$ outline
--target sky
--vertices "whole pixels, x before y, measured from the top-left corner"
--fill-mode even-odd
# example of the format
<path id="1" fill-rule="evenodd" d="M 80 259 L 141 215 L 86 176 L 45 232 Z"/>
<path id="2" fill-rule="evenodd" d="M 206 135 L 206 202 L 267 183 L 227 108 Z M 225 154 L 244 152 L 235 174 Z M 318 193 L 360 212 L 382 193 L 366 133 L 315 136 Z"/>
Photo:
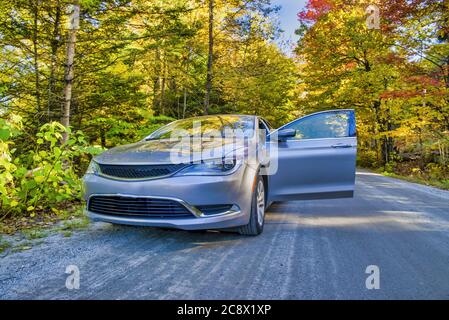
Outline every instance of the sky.
<path id="1" fill-rule="evenodd" d="M 305 6 L 306 0 L 272 0 L 273 4 L 282 6 L 282 7 L 279 13 L 281 27 L 284 31 L 282 38 L 277 41 L 280 46 L 285 47 L 284 50 L 287 53 L 291 52 L 291 48 L 292 44 L 295 43 L 298 38 L 294 32 L 298 28 L 299 24 L 297 17 L 297 13 L 302 10 Z M 293 43 L 291 44 L 286 46 L 282 44 L 287 41 Z"/>

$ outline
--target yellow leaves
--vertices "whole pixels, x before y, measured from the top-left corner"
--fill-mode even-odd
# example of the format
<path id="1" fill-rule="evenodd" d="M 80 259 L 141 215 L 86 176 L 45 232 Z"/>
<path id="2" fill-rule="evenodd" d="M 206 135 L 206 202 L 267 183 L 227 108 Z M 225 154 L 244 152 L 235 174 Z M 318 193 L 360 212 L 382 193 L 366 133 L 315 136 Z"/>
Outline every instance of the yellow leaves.
<path id="1" fill-rule="evenodd" d="M 115 74 L 119 74 L 126 73 L 128 71 L 128 67 L 122 62 L 118 62 L 113 65 L 115 66 L 110 67 L 111 72 L 113 72 Z"/>
<path id="2" fill-rule="evenodd" d="M 57 209 L 52 207 L 51 210 L 51 211 L 57 215 L 59 215 L 63 212 Z"/>
<path id="3" fill-rule="evenodd" d="M 41 183 L 45 181 L 45 177 L 43 176 L 35 176 L 34 179 L 36 182 L 37 183 Z"/>
<path id="4" fill-rule="evenodd" d="M 60 148 L 58 147 L 54 147 L 53 152 L 56 158 L 59 158 L 61 156 L 62 152 Z"/>
<path id="5" fill-rule="evenodd" d="M 0 166 L 4 166 L 11 161 L 11 155 L 9 149 L 9 143 L 5 142 L 4 142 L 0 140 Z"/>
<path id="6" fill-rule="evenodd" d="M 408 136 L 413 133 L 413 132 L 410 127 L 402 126 L 396 129 L 391 131 L 391 135 L 392 137 L 403 138 Z"/>

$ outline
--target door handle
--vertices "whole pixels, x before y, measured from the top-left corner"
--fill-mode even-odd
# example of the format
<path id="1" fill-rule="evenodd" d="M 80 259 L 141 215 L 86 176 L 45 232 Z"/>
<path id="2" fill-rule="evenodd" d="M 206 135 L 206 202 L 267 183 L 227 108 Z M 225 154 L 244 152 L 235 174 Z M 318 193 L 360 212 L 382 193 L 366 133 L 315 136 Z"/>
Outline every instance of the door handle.
<path id="1" fill-rule="evenodd" d="M 338 144 L 332 145 L 332 148 L 351 148 L 352 146 L 353 145 L 340 143 Z"/>

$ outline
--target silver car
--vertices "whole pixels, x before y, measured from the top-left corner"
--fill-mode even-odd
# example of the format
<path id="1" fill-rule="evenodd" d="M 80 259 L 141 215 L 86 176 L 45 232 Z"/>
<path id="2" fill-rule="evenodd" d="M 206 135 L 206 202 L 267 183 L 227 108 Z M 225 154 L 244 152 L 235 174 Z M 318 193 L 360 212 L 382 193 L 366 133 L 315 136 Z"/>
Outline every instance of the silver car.
<path id="1" fill-rule="evenodd" d="M 121 224 L 175 228 L 187 230 L 212 229 L 231 229 L 245 235 L 258 235 L 263 231 L 266 207 L 275 201 L 321 199 L 353 197 L 357 143 L 354 110 L 335 110 L 317 113 L 303 117 L 274 130 L 270 126 L 267 121 L 257 116 L 239 115 L 217 115 L 178 120 L 161 128 L 143 140 L 133 144 L 112 148 L 93 159 L 83 179 L 87 213 L 92 220 Z M 210 132 L 220 135 L 220 139 L 210 139 Z"/>

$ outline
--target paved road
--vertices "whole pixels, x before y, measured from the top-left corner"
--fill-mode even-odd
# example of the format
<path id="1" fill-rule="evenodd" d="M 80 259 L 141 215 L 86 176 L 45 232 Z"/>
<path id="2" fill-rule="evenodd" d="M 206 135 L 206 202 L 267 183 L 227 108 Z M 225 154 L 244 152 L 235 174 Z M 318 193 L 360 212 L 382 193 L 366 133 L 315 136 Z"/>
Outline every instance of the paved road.
<path id="1" fill-rule="evenodd" d="M 270 207 L 266 228 L 263 235 L 254 238 L 225 233 L 170 231 L 157 229 L 114 226 L 97 223 L 87 231 L 79 232 L 67 239 L 55 234 L 29 251 L 9 254 L 0 259 L 0 299 L 85 299 L 96 298 L 119 299 L 344 299 L 407 299 L 424 298 L 449 299 L 449 193 L 365 172 L 358 172 L 355 199 L 279 203 Z M 81 289 L 69 291 L 65 287 L 65 267 L 72 264 L 80 268 Z M 380 270 L 380 290 L 367 290 L 365 285 L 367 265 L 377 265 Z"/>

